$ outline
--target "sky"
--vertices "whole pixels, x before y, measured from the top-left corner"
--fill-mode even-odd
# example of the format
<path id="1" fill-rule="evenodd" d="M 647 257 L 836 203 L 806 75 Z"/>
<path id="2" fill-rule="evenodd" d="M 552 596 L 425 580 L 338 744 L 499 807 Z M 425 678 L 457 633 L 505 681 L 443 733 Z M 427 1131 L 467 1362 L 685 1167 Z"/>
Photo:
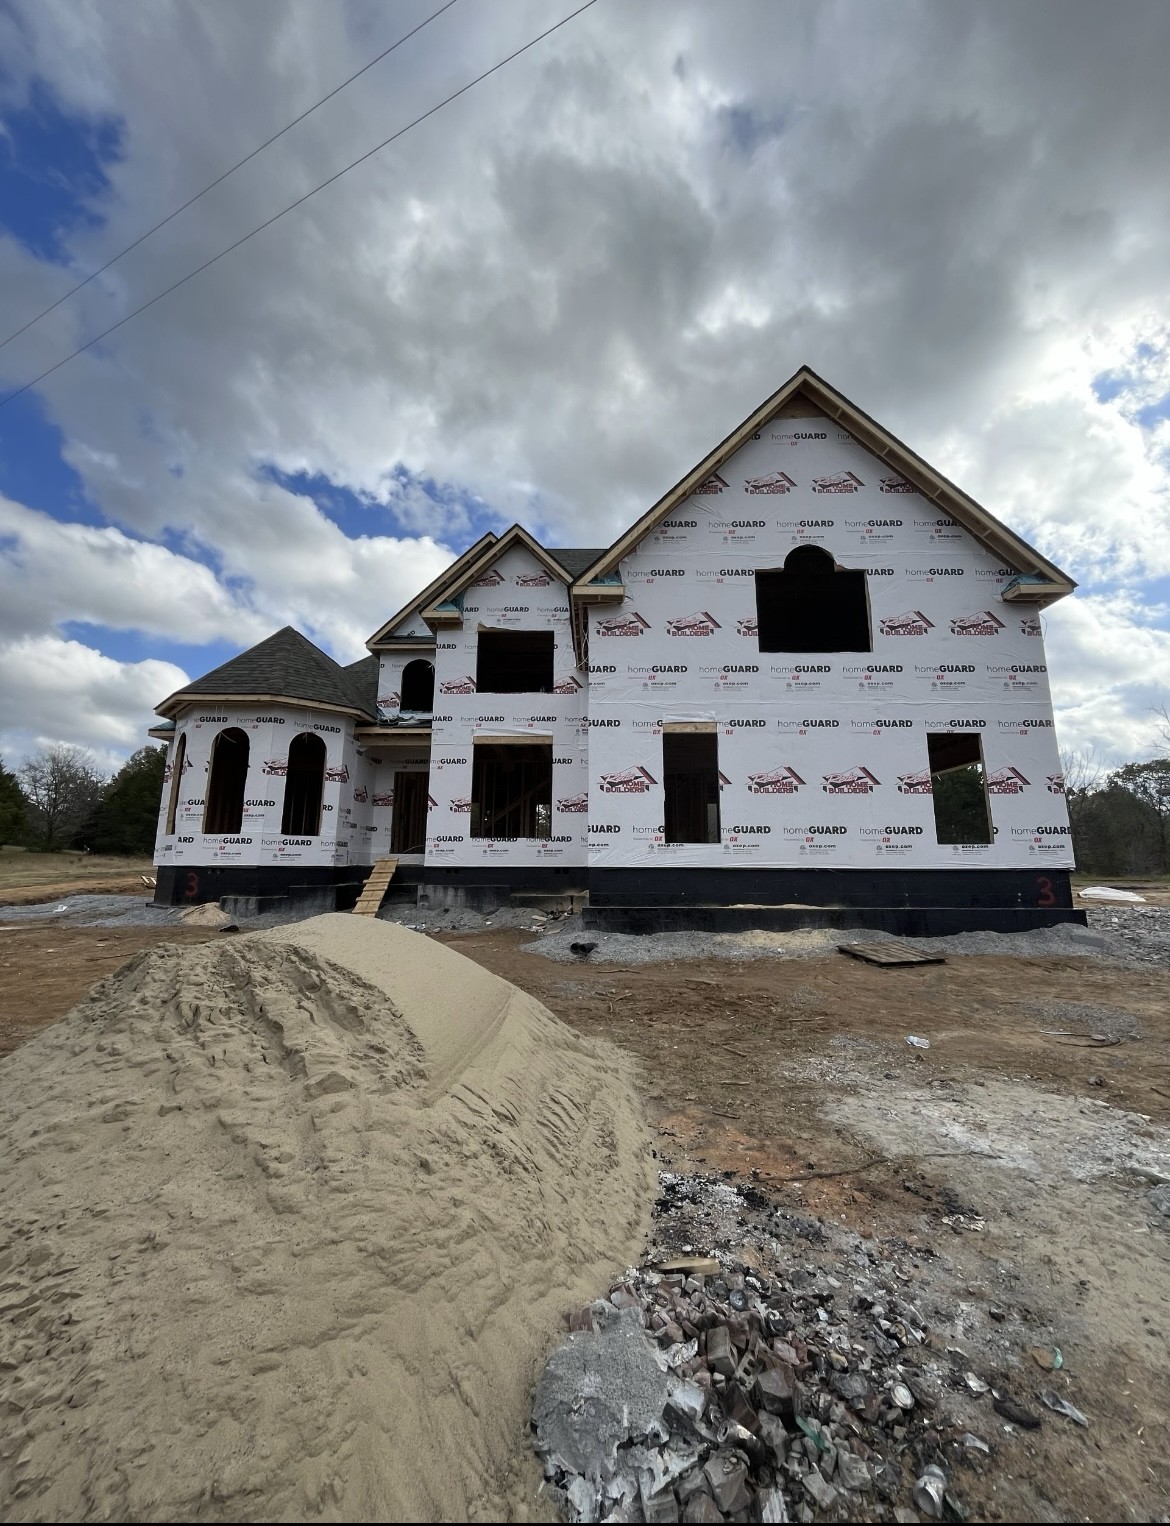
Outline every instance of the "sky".
<path id="1" fill-rule="evenodd" d="M 518 520 L 553 545 L 608 544 L 798 367 L 808 364 L 1080 582 L 1043 620 L 1061 745 L 1110 765 L 1163 753 L 1153 710 L 1170 700 L 1170 135 L 1170 5 L 1131 0 L 1120 10 L 1073 0 L 945 6 L 926 0 L 727 0 L 599 0 L 581 16 L 0 409 L 0 753 L 10 766 L 50 742 L 85 746 L 109 770 L 145 741 L 155 703 L 280 625 L 293 624 L 342 661 L 474 538 Z M 0 0 L 0 340 L 6 337 L 435 10 L 441 4 L 217 0 L 132 7 L 89 0 Z M 0 352 L 0 397 L 7 396 L 574 9 L 574 0 L 462 0 Z"/>

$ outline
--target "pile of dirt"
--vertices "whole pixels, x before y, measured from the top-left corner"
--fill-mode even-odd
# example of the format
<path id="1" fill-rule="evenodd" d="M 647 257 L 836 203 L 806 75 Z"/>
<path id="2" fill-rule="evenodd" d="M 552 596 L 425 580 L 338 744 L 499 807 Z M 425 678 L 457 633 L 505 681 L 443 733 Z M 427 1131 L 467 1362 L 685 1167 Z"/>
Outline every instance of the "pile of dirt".
<path id="1" fill-rule="evenodd" d="M 574 1035 L 532 998 L 430 939 L 376 921 L 335 915 L 227 941 L 145 951 L 95 989 L 70 1015 L 0 1063 L 0 1273 L 7 1319 L 0 1328 L 0 1493 L 22 1518 L 454 1518 L 512 1512 L 532 1486 L 520 1440 L 533 1381 L 566 1304 L 588 1299 L 600 1279 L 639 1254 L 654 1192 L 652 1163 L 628 1059 L 607 1044 Z"/>

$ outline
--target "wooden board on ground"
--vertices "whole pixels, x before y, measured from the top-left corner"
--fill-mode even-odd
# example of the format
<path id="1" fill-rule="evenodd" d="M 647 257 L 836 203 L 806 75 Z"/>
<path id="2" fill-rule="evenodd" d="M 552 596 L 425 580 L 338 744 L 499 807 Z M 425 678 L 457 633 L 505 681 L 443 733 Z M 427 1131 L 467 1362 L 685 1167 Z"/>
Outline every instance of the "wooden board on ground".
<path id="1" fill-rule="evenodd" d="M 359 915 L 376 916 L 398 864 L 397 858 L 383 858 L 377 860 L 354 908 L 354 912 Z"/>
<path id="2" fill-rule="evenodd" d="M 945 957 L 917 951 L 905 944 L 893 941 L 874 943 L 838 944 L 840 952 L 879 966 L 895 966 L 919 964 L 941 964 L 946 962 Z"/>

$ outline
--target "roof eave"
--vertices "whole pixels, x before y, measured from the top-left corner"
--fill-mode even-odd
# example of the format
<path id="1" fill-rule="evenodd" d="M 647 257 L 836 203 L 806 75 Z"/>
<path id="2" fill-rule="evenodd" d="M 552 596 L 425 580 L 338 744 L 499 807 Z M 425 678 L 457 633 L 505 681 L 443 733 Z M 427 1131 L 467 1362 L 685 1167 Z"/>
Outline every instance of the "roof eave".
<path id="1" fill-rule="evenodd" d="M 286 707 L 351 715 L 363 720 L 369 719 L 369 712 L 357 707 L 271 693 L 232 694 L 228 693 L 191 693 L 185 690 L 175 692 L 155 707 L 155 714 L 177 720 L 186 709 L 212 705 L 282 705 Z"/>

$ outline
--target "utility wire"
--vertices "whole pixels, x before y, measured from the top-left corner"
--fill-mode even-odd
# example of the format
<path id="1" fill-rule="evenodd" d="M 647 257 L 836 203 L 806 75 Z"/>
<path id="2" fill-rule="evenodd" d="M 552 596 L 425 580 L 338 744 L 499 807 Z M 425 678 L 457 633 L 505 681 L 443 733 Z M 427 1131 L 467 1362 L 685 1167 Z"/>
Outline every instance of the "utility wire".
<path id="1" fill-rule="evenodd" d="M 526 52 L 595 4 L 597 0 L 586 0 L 582 5 L 480 74 L 419 116 L 250 231 L 108 327 L 29 381 L 0 399 L 0 409 L 12 402 L 69 362 L 111 334 L 297 208 L 321 191 L 437 113 L 449 104 Z"/>
<path id="2" fill-rule="evenodd" d="M 447 0 L 440 8 L 349 77 L 248 154 L 101 265 L 48 306 L 0 342 L 0 349 L 25 332 L 183 212 L 348 86 L 453 6 L 459 0 Z"/>

